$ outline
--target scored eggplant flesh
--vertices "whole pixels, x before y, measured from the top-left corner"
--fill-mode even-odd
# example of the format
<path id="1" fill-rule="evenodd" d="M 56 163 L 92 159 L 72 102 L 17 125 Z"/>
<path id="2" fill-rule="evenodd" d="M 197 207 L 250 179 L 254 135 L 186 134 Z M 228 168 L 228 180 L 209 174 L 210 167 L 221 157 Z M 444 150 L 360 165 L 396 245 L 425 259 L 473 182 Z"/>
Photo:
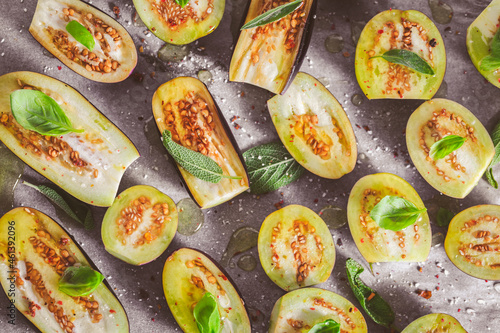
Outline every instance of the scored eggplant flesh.
<path id="1" fill-rule="evenodd" d="M 250 29 L 243 30 L 240 34 L 230 65 L 230 80 L 249 83 L 263 88 L 278 94 L 282 93 L 292 81 L 300 66 L 306 53 L 312 31 L 312 20 L 317 4 L 317 0 L 305 0 L 297 10 L 278 21 Z M 288 3 L 290 1 L 262 0 L 252 0 L 249 7 L 246 22 L 251 20 L 272 8 Z"/>

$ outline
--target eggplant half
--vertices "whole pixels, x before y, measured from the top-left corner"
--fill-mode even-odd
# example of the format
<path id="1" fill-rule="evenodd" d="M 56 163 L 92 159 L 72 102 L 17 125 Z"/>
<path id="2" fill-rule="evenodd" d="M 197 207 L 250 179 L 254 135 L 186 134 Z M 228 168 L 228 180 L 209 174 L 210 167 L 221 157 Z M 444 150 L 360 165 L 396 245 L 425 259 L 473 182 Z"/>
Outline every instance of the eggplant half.
<path id="1" fill-rule="evenodd" d="M 63 332 L 67 333 L 78 332 L 129 332 L 129 325 L 127 316 L 122 306 L 107 283 L 103 282 L 88 296 L 73 297 L 61 292 L 58 288 L 59 281 L 67 267 L 89 266 L 96 269 L 73 239 L 62 229 L 60 225 L 44 214 L 32 208 L 19 207 L 7 212 L 0 220 L 0 282 L 12 305 L 44 333 L 53 332 Z"/>
<path id="2" fill-rule="evenodd" d="M 234 179 L 224 178 L 218 183 L 211 183 L 197 178 L 179 166 L 177 166 L 184 182 L 195 202 L 203 209 L 213 207 L 229 200 L 249 188 L 249 181 L 240 151 L 224 118 L 206 87 L 201 81 L 190 77 L 180 77 L 167 82 L 159 87 L 153 97 L 152 106 L 155 119 L 161 134 L 165 130 L 169 130 L 172 134 L 173 141 L 185 147 L 203 154 L 211 158 L 220 165 L 225 175 L 240 177 L 242 179 Z"/>
<path id="3" fill-rule="evenodd" d="M 228 276 L 216 263 L 203 253 L 193 249 L 181 248 L 167 258 L 163 272 L 163 288 L 168 305 L 175 319 L 183 331 L 187 333 L 200 333 L 192 311 L 206 292 L 210 292 L 216 298 L 222 324 L 219 332 L 224 333 L 236 332 L 241 333 L 251 333 L 250 321 L 243 302 Z"/>
<path id="4" fill-rule="evenodd" d="M 39 0 L 29 30 L 37 41 L 73 71 L 89 79 L 100 82 L 111 83 L 125 80 L 137 65 L 137 52 L 132 38 L 122 26 L 108 15 L 82 1 L 76 0 Z M 88 30 L 93 37 L 95 45 L 91 50 L 78 41 L 66 30 L 67 24 L 72 21 L 76 21 Z"/>
<path id="5" fill-rule="evenodd" d="M 15 72 L 0 76 L 0 140 L 15 154 L 35 170 L 81 201 L 98 206 L 109 206 L 113 203 L 122 176 L 129 165 L 139 157 L 139 153 L 127 137 L 81 95 L 75 90 L 62 82 L 44 75 L 31 72 Z M 55 136 L 45 136 L 24 128 L 16 121 L 11 112 L 10 101 L 10 93 L 20 89 L 29 89 L 41 91 L 56 101 L 74 126 L 84 130 L 82 133 L 72 133 Z"/>
<path id="6" fill-rule="evenodd" d="M 292 81 L 299 69 L 307 51 L 313 28 L 313 18 L 316 10 L 317 0 L 304 0 L 302 4 L 297 10 L 278 21 L 261 26 L 241 31 L 240 35 L 231 60 L 229 75 L 231 81 L 244 82 L 258 86 L 277 94 L 283 93 Z M 269 10 L 288 1 L 251 0 L 245 23 L 246 23 Z"/>

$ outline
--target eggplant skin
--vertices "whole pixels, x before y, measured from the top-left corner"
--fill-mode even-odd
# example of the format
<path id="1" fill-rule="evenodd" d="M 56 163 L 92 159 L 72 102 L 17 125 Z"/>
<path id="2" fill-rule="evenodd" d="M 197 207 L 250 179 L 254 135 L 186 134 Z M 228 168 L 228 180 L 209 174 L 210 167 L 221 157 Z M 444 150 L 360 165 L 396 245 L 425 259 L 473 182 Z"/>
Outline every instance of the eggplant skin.
<path id="1" fill-rule="evenodd" d="M 300 67 L 307 51 L 312 34 L 314 17 L 317 5 L 317 0 L 305 0 L 303 5 L 293 13 L 280 20 L 262 27 L 258 27 L 241 31 L 231 62 L 229 74 L 230 81 L 245 82 L 261 87 L 277 94 L 282 94 L 292 82 Z M 245 23 L 260 15 L 264 0 L 252 0 L 249 7 Z M 298 32 L 294 33 L 289 32 L 294 24 Z M 301 13 L 305 13 L 302 20 L 298 19 Z"/>
<path id="2" fill-rule="evenodd" d="M 137 64 L 137 52 L 132 38 L 125 28 L 112 18 L 98 9 L 82 1 L 76 0 L 38 0 L 36 9 L 29 30 L 32 35 L 39 43 L 73 71 L 91 80 L 106 83 L 112 83 L 124 81 L 132 72 Z M 72 18 L 87 26 L 94 36 L 96 46 L 91 52 L 66 32 L 65 26 Z M 73 42 L 78 49 L 65 48 L 66 43 L 61 43 L 64 39 L 58 34 L 65 34 L 69 43 Z M 69 8 L 75 11 L 74 15 L 65 15 L 63 11 Z M 96 38 L 102 36 L 101 42 Z M 109 28 L 114 29 L 108 33 Z M 110 61 L 106 65 L 106 60 Z"/>
<path id="3" fill-rule="evenodd" d="M 125 333 L 129 332 L 129 321 L 122 305 L 105 279 L 87 299 L 98 302 L 98 310 L 93 314 L 86 310 L 85 305 L 77 302 L 73 297 L 58 291 L 58 282 L 61 275 L 57 263 L 54 267 L 49 262 L 57 257 L 58 263 L 65 262 L 67 266 L 79 264 L 98 270 L 72 237 L 56 222 L 46 215 L 36 209 L 25 207 L 19 207 L 11 210 L 0 218 L 0 281 L 7 296 L 14 304 L 19 312 L 24 314 L 28 320 L 43 333 L 61 332 L 61 327 L 49 309 L 51 304 L 62 310 L 64 315 L 74 317 L 73 326 L 74 332 L 88 332 L 105 333 L 110 332 Z M 40 246 L 50 248 L 42 252 L 48 254 L 44 259 L 38 251 Z M 35 270 L 40 273 L 41 279 L 33 279 L 32 274 Z M 43 284 L 45 289 L 35 289 L 34 284 Z M 92 322 L 92 316 L 102 315 L 97 322 Z M 11 292 L 13 282 L 15 286 L 15 294 Z M 44 297 L 42 291 L 49 295 Z"/>
<path id="4" fill-rule="evenodd" d="M 14 153 L 22 160 L 35 170 L 78 199 L 95 206 L 110 206 L 113 202 L 117 192 L 120 181 L 127 167 L 140 156 L 138 151 L 129 139 L 101 113 L 80 94 L 65 83 L 41 74 L 30 72 L 14 72 L 0 76 L 0 140 Z M 23 88 L 28 88 L 40 90 L 58 102 L 73 125 L 77 128 L 84 129 L 82 134 L 72 133 L 50 138 L 46 138 L 33 131 L 26 130 L 19 125 L 12 116 L 10 108 L 10 94 L 14 91 Z M 22 140 L 17 136 L 18 132 L 23 134 Z M 58 153 L 54 156 L 52 149 L 57 149 Z"/>

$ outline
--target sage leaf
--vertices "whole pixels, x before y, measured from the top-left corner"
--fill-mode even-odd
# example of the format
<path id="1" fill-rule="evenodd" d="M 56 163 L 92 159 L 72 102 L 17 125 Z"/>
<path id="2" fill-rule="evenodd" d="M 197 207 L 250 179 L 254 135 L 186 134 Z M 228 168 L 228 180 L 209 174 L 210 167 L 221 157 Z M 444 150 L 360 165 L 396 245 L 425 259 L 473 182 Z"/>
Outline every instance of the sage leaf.
<path id="1" fill-rule="evenodd" d="M 417 208 L 413 203 L 406 199 L 396 196 L 386 196 L 381 200 L 380 200 L 370 212 L 370 216 L 381 228 L 396 231 L 401 230 L 409 226 L 414 224 L 417 220 L 421 213 L 426 212 L 427 208 L 421 209 Z"/>
<path id="2" fill-rule="evenodd" d="M 210 292 L 206 292 L 200 300 L 196 305 L 193 311 L 193 314 L 200 333 L 219 333 L 221 330 L 221 320 L 216 299 Z"/>
<path id="3" fill-rule="evenodd" d="M 486 56 L 481 60 L 480 69 L 484 71 L 492 71 L 500 68 L 500 27 L 495 34 L 491 43 L 490 50 L 491 48 L 491 52 L 490 54 Z"/>
<path id="4" fill-rule="evenodd" d="M 433 75 L 435 74 L 434 70 L 425 60 L 415 53 L 411 51 L 403 49 L 393 49 L 388 51 L 381 55 L 371 57 L 371 59 L 376 58 L 382 58 L 387 61 L 393 63 L 405 66 L 423 74 L 429 75 Z"/>
<path id="5" fill-rule="evenodd" d="M 58 289 L 63 292 L 73 297 L 86 296 L 92 293 L 101 283 L 104 279 L 104 276 L 100 273 L 87 266 L 82 266 L 78 267 L 72 266 L 67 268 L 66 268 L 58 283 Z"/>
<path id="6" fill-rule="evenodd" d="M 27 186 L 34 188 L 45 196 L 51 201 L 58 207 L 63 210 L 66 214 L 74 220 L 80 223 L 84 226 L 86 230 L 90 230 L 94 228 L 94 222 L 91 210 L 89 206 L 73 198 L 73 200 L 65 200 L 64 197 L 55 190 L 47 186 L 43 185 L 35 185 L 25 181 L 21 182 Z"/>
<path id="7" fill-rule="evenodd" d="M 53 136 L 65 134 L 72 132 L 82 133 L 84 129 L 77 129 L 73 128 L 70 121 L 62 109 L 56 101 L 47 95 L 41 92 L 36 90 L 21 89 L 15 91 L 10 94 L 10 101 L 12 114 L 18 123 L 24 128 L 28 130 L 32 130 L 42 135 L 46 135 Z"/>
<path id="8" fill-rule="evenodd" d="M 486 171 L 485 174 L 486 178 L 490 185 L 496 189 L 498 189 L 498 184 L 496 180 L 493 175 L 493 170 L 490 166 Z"/>
<path id="9" fill-rule="evenodd" d="M 295 160 L 281 143 L 274 142 L 254 147 L 246 151 L 243 155 L 244 161 L 247 167 L 249 177 L 251 194 L 261 194 L 273 191 L 295 181 L 300 178 L 305 169 Z"/>
<path id="10" fill-rule="evenodd" d="M 395 315 L 390 305 L 377 293 L 372 289 L 364 284 L 358 276 L 365 270 L 358 262 L 350 258 L 346 260 L 346 268 L 348 280 L 351 288 L 355 296 L 367 314 L 378 324 L 389 328 L 393 323 L 395 319 Z"/>
<path id="11" fill-rule="evenodd" d="M 444 137 L 436 142 L 431 146 L 429 154 L 432 159 L 436 160 L 441 159 L 445 157 L 454 151 L 460 148 L 465 142 L 466 138 L 456 135 L 449 135 Z"/>
<path id="12" fill-rule="evenodd" d="M 66 25 L 66 29 L 71 36 L 77 41 L 86 47 L 88 50 L 93 51 L 95 45 L 95 41 L 92 33 L 80 23 L 76 20 L 72 20 Z"/>
<path id="13" fill-rule="evenodd" d="M 495 153 L 493 158 L 489 165 L 488 169 L 486 170 L 485 175 L 487 179 L 491 186 L 492 186 L 496 189 L 498 189 L 498 184 L 493 175 L 493 171 L 492 169 L 494 166 L 500 162 L 500 121 L 495 127 L 491 135 L 491 138 L 493 142 L 495 150 Z"/>
<path id="14" fill-rule="evenodd" d="M 440 207 L 437 213 L 436 220 L 437 225 L 441 227 L 446 227 L 448 226 L 455 215 L 455 214 L 447 209 Z"/>
<path id="15" fill-rule="evenodd" d="M 183 8 L 189 3 L 189 0 L 175 0 L 176 3 Z"/>
<path id="16" fill-rule="evenodd" d="M 315 324 L 308 332 L 309 333 L 339 333 L 340 331 L 340 324 L 332 319 L 328 319 L 320 323 Z"/>
<path id="17" fill-rule="evenodd" d="M 213 183 L 217 183 L 221 181 L 222 178 L 236 179 L 240 179 L 243 177 L 235 176 L 230 176 L 224 175 L 222 169 L 214 160 L 209 157 L 178 144 L 172 140 L 172 135 L 170 131 L 164 129 L 163 134 L 163 145 L 174 159 L 181 167 L 194 176 L 202 180 Z"/>
<path id="18" fill-rule="evenodd" d="M 290 2 L 272 9 L 271 9 L 256 17 L 242 26 L 241 30 L 249 29 L 268 24 L 277 21 L 290 14 L 299 8 L 303 4 L 303 0 L 297 0 Z"/>

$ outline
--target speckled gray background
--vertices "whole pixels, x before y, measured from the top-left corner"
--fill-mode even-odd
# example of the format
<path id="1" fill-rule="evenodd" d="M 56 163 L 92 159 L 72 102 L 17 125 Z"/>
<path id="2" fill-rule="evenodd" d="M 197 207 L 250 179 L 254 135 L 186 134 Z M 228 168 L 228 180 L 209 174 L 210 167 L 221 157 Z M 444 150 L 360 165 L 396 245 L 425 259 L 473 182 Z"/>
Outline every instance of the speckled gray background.
<path id="1" fill-rule="evenodd" d="M 409 159 L 403 133 L 408 117 L 422 101 L 369 101 L 365 99 L 360 106 L 352 105 L 352 94 L 362 94 L 354 75 L 354 45 L 351 39 L 351 28 L 367 21 L 377 13 L 390 8 L 419 10 L 432 17 L 428 1 L 402 0 L 356 1 L 320 0 L 311 45 L 301 70 L 320 78 L 343 105 L 353 125 L 358 142 L 359 155 L 356 170 L 339 180 L 325 180 L 307 172 L 299 181 L 279 191 L 256 197 L 246 192 L 228 203 L 205 211 L 206 222 L 197 234 L 187 237 L 178 234 L 166 252 L 155 261 L 142 267 L 128 265 L 105 252 L 100 235 L 100 227 L 88 232 L 53 208 L 47 200 L 30 188 L 18 186 L 15 191 L 15 204 L 35 207 L 60 221 L 76 239 L 104 274 L 128 313 L 132 332 L 176 332 L 180 331 L 167 306 L 161 284 L 161 272 L 166 258 L 175 249 L 186 246 L 202 249 L 216 259 L 220 259 L 232 233 L 243 225 L 258 228 L 266 216 L 276 210 L 273 204 L 283 200 L 285 204 L 303 204 L 317 212 L 330 203 L 346 209 L 348 193 L 359 177 L 376 172 L 392 172 L 410 181 L 425 202 L 456 207 L 460 210 L 477 204 L 500 203 L 499 193 L 482 180 L 467 198 L 459 201 L 443 197 L 422 179 Z M 272 94 L 258 88 L 243 84 L 227 82 L 229 64 L 238 29 L 247 0 L 228 0 L 221 24 L 214 33 L 190 45 L 190 54 L 181 62 L 164 65 L 157 60 L 156 54 L 163 43 L 145 28 L 132 23 L 134 8 L 131 0 L 95 0 L 90 2 L 113 17 L 113 5 L 121 9 L 119 21 L 133 37 L 137 47 L 143 46 L 135 72 L 144 74 L 143 83 L 130 78 L 119 84 L 100 84 L 80 77 L 46 52 L 29 34 L 28 29 L 36 4 L 35 0 L 0 0 L 0 74 L 21 70 L 29 70 L 52 76 L 73 86 L 129 136 L 142 155 L 127 171 L 120 186 L 120 191 L 137 184 L 154 185 L 177 201 L 188 196 L 171 165 L 167 161 L 152 119 L 151 98 L 157 87 L 166 81 L 181 75 L 194 76 L 203 68 L 212 72 L 214 79 L 208 86 L 228 121 L 235 115 L 241 128 L 232 130 L 242 150 L 278 139 L 264 103 Z M 500 297 L 500 285 L 470 277 L 458 270 L 447 258 L 441 244 L 433 247 L 426 263 L 397 263 L 374 265 L 374 277 L 367 272 L 361 277 L 392 305 L 397 315 L 395 326 L 402 329 L 414 319 L 432 312 L 444 312 L 456 317 L 469 332 L 499 332 L 500 320 L 498 301 Z M 440 90 L 440 95 L 461 103 L 470 109 L 490 131 L 499 120 L 500 90 L 485 81 L 470 62 L 465 45 L 466 29 L 489 2 L 485 0 L 446 0 L 455 9 L 451 24 L 437 24 L 444 39 L 448 58 L 448 65 L 445 80 L 448 88 Z M 265 332 L 273 304 L 284 292 L 269 280 L 259 264 L 253 272 L 246 272 L 236 266 L 227 270 L 249 306 L 265 313 L 265 319 L 253 323 L 254 332 Z M 337 261 L 331 277 L 321 287 L 337 292 L 357 305 L 345 279 L 344 264 L 347 257 L 361 258 L 351 237 L 348 226 L 332 231 L 336 245 Z M 18 314 L 15 328 L 7 325 L 7 297 L 0 293 L 0 331 L 16 333 L 32 330 L 23 316 Z M 345 42 L 344 51 L 335 54 L 329 53 L 324 46 L 325 38 L 332 34 L 341 35 Z M 26 166 L 23 178 L 36 183 L 48 182 L 42 177 Z M 415 294 L 415 289 L 431 289 L 433 297 L 427 300 Z M 106 210 L 102 207 L 93 210 L 98 227 Z M 370 332 L 386 331 L 367 318 Z M 446 231 L 433 226 L 434 233 Z M 248 252 L 258 257 L 256 248 Z"/>

